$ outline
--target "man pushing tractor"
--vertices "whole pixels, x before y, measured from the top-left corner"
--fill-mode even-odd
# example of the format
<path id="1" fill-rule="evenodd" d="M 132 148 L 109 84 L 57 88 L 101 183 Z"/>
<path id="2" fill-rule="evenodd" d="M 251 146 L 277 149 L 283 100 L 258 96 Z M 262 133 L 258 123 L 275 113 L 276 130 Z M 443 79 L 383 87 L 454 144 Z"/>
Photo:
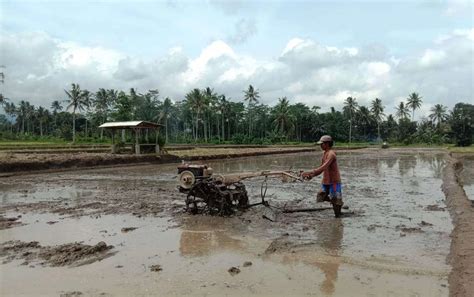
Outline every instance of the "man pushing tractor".
<path id="1" fill-rule="evenodd" d="M 324 152 L 321 165 L 313 170 L 304 172 L 280 171 L 268 171 L 241 173 L 236 173 L 228 175 L 214 175 L 212 169 L 206 165 L 199 165 L 183 164 L 178 167 L 178 179 L 180 192 L 187 194 L 186 203 L 186 209 L 193 213 L 205 212 L 205 213 L 221 215 L 229 215 L 233 213 L 235 209 L 245 209 L 252 206 L 259 205 L 269 206 L 268 202 L 264 201 L 267 183 L 266 182 L 267 178 L 273 176 L 278 176 L 286 180 L 290 179 L 295 181 L 310 180 L 314 177 L 323 173 L 322 185 L 321 189 L 317 195 L 317 202 L 327 201 L 331 203 L 336 217 L 340 217 L 343 204 L 341 190 L 341 180 L 336 158 L 336 154 L 332 147 L 334 143 L 331 136 L 325 135 L 318 142 Z M 261 202 L 250 204 L 245 186 L 242 182 L 243 180 L 257 177 L 264 177 L 261 192 Z M 298 210 L 284 211 L 285 212 L 306 211 L 321 210 L 319 209 L 302 209 Z"/>
<path id="2" fill-rule="evenodd" d="M 332 149 L 334 142 L 331 136 L 327 135 L 323 135 L 317 143 L 320 144 L 321 149 L 324 151 L 321 164 L 319 167 L 311 171 L 303 172 L 301 176 L 306 180 L 310 180 L 314 177 L 323 173 L 322 185 L 320 190 L 317 195 L 317 202 L 329 201 L 333 206 L 334 212 L 336 217 L 340 217 L 341 213 L 341 209 L 343 205 L 340 173 L 338 167 L 336 155 L 335 151 Z"/>

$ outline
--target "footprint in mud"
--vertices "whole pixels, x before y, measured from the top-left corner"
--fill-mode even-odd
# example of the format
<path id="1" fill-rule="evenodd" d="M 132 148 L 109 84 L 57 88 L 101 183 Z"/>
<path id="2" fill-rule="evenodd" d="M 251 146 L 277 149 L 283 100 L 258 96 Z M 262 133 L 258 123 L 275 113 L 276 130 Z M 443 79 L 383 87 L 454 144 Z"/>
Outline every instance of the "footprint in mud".
<path id="1" fill-rule="evenodd" d="M 396 226 L 396 230 L 403 231 L 401 232 L 408 233 L 420 233 L 425 232 L 419 227 L 408 227 L 403 224 Z"/>
<path id="2" fill-rule="evenodd" d="M 242 271 L 237 267 L 232 267 L 228 269 L 228 271 L 230 274 L 230 275 L 234 276 L 240 273 Z"/>
<path id="3" fill-rule="evenodd" d="M 78 291 L 72 291 L 70 292 L 64 292 L 60 293 L 60 297 L 73 297 L 82 296 L 83 294 L 82 292 Z"/>
<path id="4" fill-rule="evenodd" d="M 155 272 L 159 272 L 163 270 L 161 266 L 162 265 L 157 264 L 155 265 L 151 265 L 150 267 L 150 271 Z"/>
<path id="5" fill-rule="evenodd" d="M 424 210 L 429 211 L 445 211 L 445 207 L 440 207 L 439 205 L 435 204 L 431 205 L 429 205 L 424 208 Z"/>

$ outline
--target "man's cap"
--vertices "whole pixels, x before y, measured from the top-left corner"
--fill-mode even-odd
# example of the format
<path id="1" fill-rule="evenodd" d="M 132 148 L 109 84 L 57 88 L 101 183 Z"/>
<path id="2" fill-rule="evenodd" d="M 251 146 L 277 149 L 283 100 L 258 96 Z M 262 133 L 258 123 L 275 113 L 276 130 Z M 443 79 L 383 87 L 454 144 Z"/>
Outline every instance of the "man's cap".
<path id="1" fill-rule="evenodd" d="M 323 135 L 317 143 L 317 144 L 321 144 L 325 142 L 329 142 L 333 141 L 331 136 L 327 135 Z"/>

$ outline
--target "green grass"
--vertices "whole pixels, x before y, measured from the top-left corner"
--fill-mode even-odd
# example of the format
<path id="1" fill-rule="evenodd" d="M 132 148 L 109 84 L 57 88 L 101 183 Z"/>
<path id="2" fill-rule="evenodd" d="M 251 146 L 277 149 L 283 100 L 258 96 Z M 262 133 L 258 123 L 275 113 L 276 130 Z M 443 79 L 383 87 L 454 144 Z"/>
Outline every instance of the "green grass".
<path id="1" fill-rule="evenodd" d="M 0 151 L 10 150 L 35 149 L 53 149 L 76 148 L 87 148 L 108 146 L 107 144 L 93 143 L 82 143 L 84 142 L 73 144 L 67 141 L 55 141 L 57 140 L 50 141 L 40 140 L 36 141 L 28 140 L 22 141 L 16 140 L 12 141 L 0 140 Z"/>
<path id="2" fill-rule="evenodd" d="M 472 145 L 468 147 L 459 147 L 451 146 L 447 148 L 448 150 L 448 151 L 456 153 L 474 153 L 474 146 Z"/>

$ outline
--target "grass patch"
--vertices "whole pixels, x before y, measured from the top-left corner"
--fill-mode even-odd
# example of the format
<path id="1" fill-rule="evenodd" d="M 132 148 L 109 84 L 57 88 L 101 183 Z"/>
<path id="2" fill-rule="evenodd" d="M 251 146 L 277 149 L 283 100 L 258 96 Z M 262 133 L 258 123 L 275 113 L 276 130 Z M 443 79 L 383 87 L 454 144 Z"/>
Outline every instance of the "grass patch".
<path id="1" fill-rule="evenodd" d="M 473 153 L 474 155 L 474 146 L 472 145 L 468 147 L 458 147 L 452 146 L 447 148 L 448 150 L 449 151 L 455 153 Z"/>

